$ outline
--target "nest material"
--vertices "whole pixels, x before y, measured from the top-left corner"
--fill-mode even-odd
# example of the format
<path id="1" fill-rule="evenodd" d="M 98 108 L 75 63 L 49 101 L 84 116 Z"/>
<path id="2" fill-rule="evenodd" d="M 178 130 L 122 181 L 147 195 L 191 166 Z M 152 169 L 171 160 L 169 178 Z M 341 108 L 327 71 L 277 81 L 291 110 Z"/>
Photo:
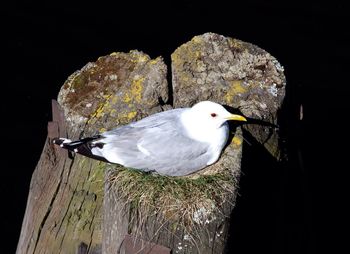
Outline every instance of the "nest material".
<path id="1" fill-rule="evenodd" d="M 155 215 L 165 223 L 170 222 L 188 232 L 192 232 L 195 227 L 207 224 L 216 219 L 218 215 L 223 216 L 222 209 L 225 204 L 234 202 L 236 193 L 238 186 L 238 171 L 236 175 L 227 170 L 219 172 L 212 175 L 201 175 L 194 177 L 174 177 L 158 175 L 120 167 L 110 169 L 109 178 L 111 189 L 126 206 L 130 207 L 131 217 L 130 222 L 140 228 L 144 226 L 148 219 Z"/>

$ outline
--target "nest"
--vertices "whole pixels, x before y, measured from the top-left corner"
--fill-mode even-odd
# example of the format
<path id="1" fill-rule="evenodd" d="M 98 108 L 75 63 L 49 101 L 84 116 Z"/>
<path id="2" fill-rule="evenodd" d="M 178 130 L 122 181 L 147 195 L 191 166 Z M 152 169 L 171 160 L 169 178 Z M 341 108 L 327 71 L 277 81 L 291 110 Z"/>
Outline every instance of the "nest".
<path id="1" fill-rule="evenodd" d="M 109 179 L 110 186 L 120 200 L 128 207 L 131 214 L 130 219 L 130 223 L 140 228 L 144 226 L 148 219 L 154 216 L 163 223 L 172 223 L 186 232 L 191 233 L 198 226 L 202 226 L 211 222 L 219 215 L 223 215 L 222 208 L 228 203 L 233 206 L 238 185 L 238 172 L 234 174 L 228 170 L 217 172 L 211 175 L 205 174 L 193 176 L 174 177 L 159 175 L 121 167 L 110 169 Z"/>

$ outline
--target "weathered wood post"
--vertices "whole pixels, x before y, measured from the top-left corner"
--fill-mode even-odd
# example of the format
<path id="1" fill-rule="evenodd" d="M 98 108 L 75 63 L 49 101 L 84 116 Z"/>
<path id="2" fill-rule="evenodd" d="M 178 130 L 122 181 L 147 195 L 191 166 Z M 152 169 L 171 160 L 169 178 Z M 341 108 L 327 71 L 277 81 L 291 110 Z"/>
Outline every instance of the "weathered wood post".
<path id="1" fill-rule="evenodd" d="M 173 107 L 191 106 L 200 100 L 211 100 L 240 110 L 245 116 L 269 122 L 272 126 L 277 124 L 277 114 L 285 94 L 285 79 L 282 68 L 275 58 L 263 50 L 251 44 L 211 33 L 196 37 L 179 47 L 172 55 L 172 91 L 167 90 L 166 67 L 161 58 L 151 59 L 141 52 L 115 53 L 101 58 L 71 75 L 61 89 L 58 99 L 59 105 L 54 104 L 55 112 L 53 122 L 49 124 L 49 135 L 41 157 L 33 176 L 27 206 L 17 253 L 171 253 L 215 253 L 221 253 L 225 251 L 231 212 L 234 207 L 239 180 L 243 138 L 240 126 L 232 126 L 232 135 L 229 143 L 219 161 L 207 169 L 187 177 L 166 177 L 141 173 L 79 156 L 68 156 L 67 152 L 53 147 L 49 139 L 55 136 L 67 136 L 72 139 L 91 135 L 172 107 L 168 102 L 169 92 L 173 94 Z M 278 135 L 274 127 L 247 124 L 243 126 L 275 157 L 279 158 Z"/>

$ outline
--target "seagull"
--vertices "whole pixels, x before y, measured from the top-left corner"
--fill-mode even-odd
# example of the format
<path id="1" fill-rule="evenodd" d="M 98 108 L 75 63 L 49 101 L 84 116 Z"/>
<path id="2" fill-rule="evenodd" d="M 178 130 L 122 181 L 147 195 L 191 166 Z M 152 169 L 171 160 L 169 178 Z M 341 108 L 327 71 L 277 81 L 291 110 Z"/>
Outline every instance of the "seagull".
<path id="1" fill-rule="evenodd" d="M 222 105 L 209 101 L 202 101 L 189 108 L 181 108 L 165 111 L 151 115 L 140 120 L 102 133 L 94 136 L 74 141 L 64 138 L 57 138 L 53 139 L 53 143 L 61 147 L 82 155 L 99 160 L 107 162 L 121 165 L 128 168 L 132 168 L 148 172 L 155 172 L 161 175 L 174 176 L 182 176 L 191 174 L 204 168 L 216 162 L 219 158 L 228 140 L 229 132 L 229 127 L 227 121 L 231 120 L 240 121 L 247 121 L 245 117 L 228 112 Z"/>

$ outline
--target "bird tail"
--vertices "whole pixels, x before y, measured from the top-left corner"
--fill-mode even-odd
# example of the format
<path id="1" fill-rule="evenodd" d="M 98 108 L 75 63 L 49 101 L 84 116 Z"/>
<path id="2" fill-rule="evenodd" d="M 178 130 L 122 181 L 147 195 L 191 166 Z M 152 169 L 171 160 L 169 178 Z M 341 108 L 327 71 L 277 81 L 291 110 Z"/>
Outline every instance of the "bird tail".
<path id="1" fill-rule="evenodd" d="M 91 141 L 95 141 L 101 138 L 102 137 L 98 135 L 96 136 L 90 137 L 74 141 L 64 138 L 54 138 L 53 141 L 54 144 L 60 146 L 60 147 L 68 150 L 85 156 L 91 158 L 103 161 L 108 162 L 104 157 L 97 155 L 92 152 L 92 149 L 96 147 L 101 148 L 103 147 L 104 143 L 100 142 L 96 143 Z"/>

